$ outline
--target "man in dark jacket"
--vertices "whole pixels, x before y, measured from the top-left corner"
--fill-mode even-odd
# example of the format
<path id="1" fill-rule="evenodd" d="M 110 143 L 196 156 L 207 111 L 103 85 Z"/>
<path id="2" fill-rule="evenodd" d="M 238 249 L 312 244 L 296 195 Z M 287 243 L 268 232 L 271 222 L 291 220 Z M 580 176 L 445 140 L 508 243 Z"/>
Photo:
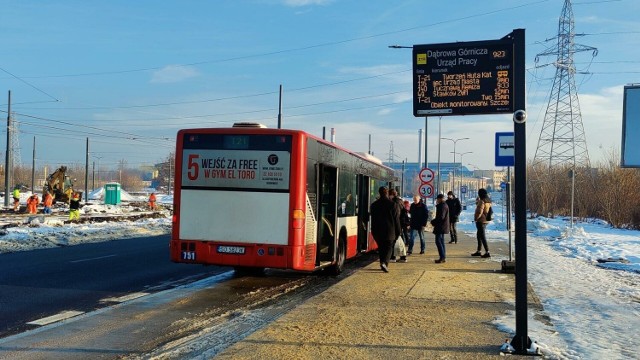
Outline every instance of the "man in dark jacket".
<path id="1" fill-rule="evenodd" d="M 400 236 L 401 230 L 397 208 L 393 201 L 388 198 L 388 189 L 384 186 L 379 188 L 380 197 L 371 204 L 371 232 L 378 246 L 380 262 L 380 267 L 384 272 L 388 272 L 388 264 L 390 260 L 392 248 L 396 239 Z"/>
<path id="2" fill-rule="evenodd" d="M 446 203 L 449 209 L 450 225 L 450 240 L 449 244 L 456 243 L 458 239 L 457 234 L 457 230 L 456 225 L 459 219 L 459 216 L 461 212 L 461 204 L 458 198 L 454 195 L 452 191 L 448 191 Z"/>
<path id="3" fill-rule="evenodd" d="M 410 206 L 409 212 L 411 217 L 410 222 L 410 236 L 407 253 L 411 255 L 414 243 L 415 235 L 417 233 L 420 239 L 420 243 L 421 247 L 420 254 L 425 254 L 426 244 L 424 238 L 423 231 L 427 224 L 428 218 L 428 212 L 427 207 L 418 195 L 415 195 L 413 198 L 414 202 Z"/>
<path id="4" fill-rule="evenodd" d="M 433 226 L 433 232 L 435 235 L 435 243 L 438 250 L 439 255 L 439 259 L 434 261 L 437 263 L 445 263 L 446 255 L 445 245 L 444 240 L 444 235 L 449 233 L 450 228 L 449 211 L 448 207 L 444 199 L 444 195 L 440 193 L 437 197 L 436 213 L 435 218 L 430 222 Z"/>
<path id="5" fill-rule="evenodd" d="M 402 200 L 395 189 L 389 189 L 389 197 L 396 205 L 399 217 L 399 221 L 401 226 L 401 233 L 402 239 L 405 245 L 408 243 L 408 229 L 410 224 L 410 220 L 408 212 L 405 208 Z M 406 255 L 400 254 L 395 254 L 395 245 L 392 249 L 392 253 L 391 260 L 395 260 L 396 255 L 399 256 L 398 262 L 405 263 L 407 262 Z"/>

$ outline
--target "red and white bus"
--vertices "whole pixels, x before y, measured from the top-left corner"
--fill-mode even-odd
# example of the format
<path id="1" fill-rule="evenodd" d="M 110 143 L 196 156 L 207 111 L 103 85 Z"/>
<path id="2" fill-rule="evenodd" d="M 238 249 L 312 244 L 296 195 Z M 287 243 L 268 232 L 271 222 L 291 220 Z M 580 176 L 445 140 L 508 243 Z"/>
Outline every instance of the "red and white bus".
<path id="1" fill-rule="evenodd" d="M 345 260 L 376 248 L 369 227 L 369 208 L 380 186 L 391 186 L 394 179 L 394 171 L 371 156 L 352 152 L 302 131 L 256 127 L 234 127 L 228 128 L 185 129 L 178 132 L 177 139 L 173 225 L 170 247 L 171 260 L 175 262 L 224 265 L 247 269 L 279 268 L 306 271 L 328 268 L 336 274 L 342 271 Z"/>

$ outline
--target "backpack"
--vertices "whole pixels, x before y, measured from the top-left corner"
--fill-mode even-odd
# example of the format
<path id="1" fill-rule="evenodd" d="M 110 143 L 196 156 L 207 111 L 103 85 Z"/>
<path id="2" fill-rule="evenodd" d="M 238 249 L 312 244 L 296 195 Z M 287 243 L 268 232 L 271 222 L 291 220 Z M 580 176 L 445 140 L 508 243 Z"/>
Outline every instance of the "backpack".
<path id="1" fill-rule="evenodd" d="M 486 220 L 488 221 L 492 221 L 493 215 L 493 210 L 491 206 L 490 207 L 486 215 Z"/>

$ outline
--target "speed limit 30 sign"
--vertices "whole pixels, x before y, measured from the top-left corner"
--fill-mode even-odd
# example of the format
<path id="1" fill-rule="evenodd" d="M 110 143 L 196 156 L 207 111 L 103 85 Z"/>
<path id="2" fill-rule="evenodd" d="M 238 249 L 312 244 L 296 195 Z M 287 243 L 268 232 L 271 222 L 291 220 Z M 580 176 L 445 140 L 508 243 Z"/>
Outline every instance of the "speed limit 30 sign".
<path id="1" fill-rule="evenodd" d="M 434 192 L 434 188 L 432 184 L 428 183 L 424 183 L 423 185 L 422 183 L 419 189 L 419 192 L 422 198 L 430 198 L 433 196 Z"/>

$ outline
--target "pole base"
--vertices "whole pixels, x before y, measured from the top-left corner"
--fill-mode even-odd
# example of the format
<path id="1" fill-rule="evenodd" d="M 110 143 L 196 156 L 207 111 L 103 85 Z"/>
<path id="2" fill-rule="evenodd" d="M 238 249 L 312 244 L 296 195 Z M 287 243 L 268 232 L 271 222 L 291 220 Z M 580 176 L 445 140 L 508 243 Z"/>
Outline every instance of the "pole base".
<path id="1" fill-rule="evenodd" d="M 505 273 L 514 274 L 515 272 L 515 261 L 504 260 L 501 262 L 502 272 Z"/>
<path id="2" fill-rule="evenodd" d="M 512 346 L 515 351 L 512 352 L 512 354 L 534 356 L 541 356 L 537 344 L 532 343 L 531 339 L 527 336 L 525 341 L 524 337 L 516 335 L 511 341 L 510 345 Z"/>

